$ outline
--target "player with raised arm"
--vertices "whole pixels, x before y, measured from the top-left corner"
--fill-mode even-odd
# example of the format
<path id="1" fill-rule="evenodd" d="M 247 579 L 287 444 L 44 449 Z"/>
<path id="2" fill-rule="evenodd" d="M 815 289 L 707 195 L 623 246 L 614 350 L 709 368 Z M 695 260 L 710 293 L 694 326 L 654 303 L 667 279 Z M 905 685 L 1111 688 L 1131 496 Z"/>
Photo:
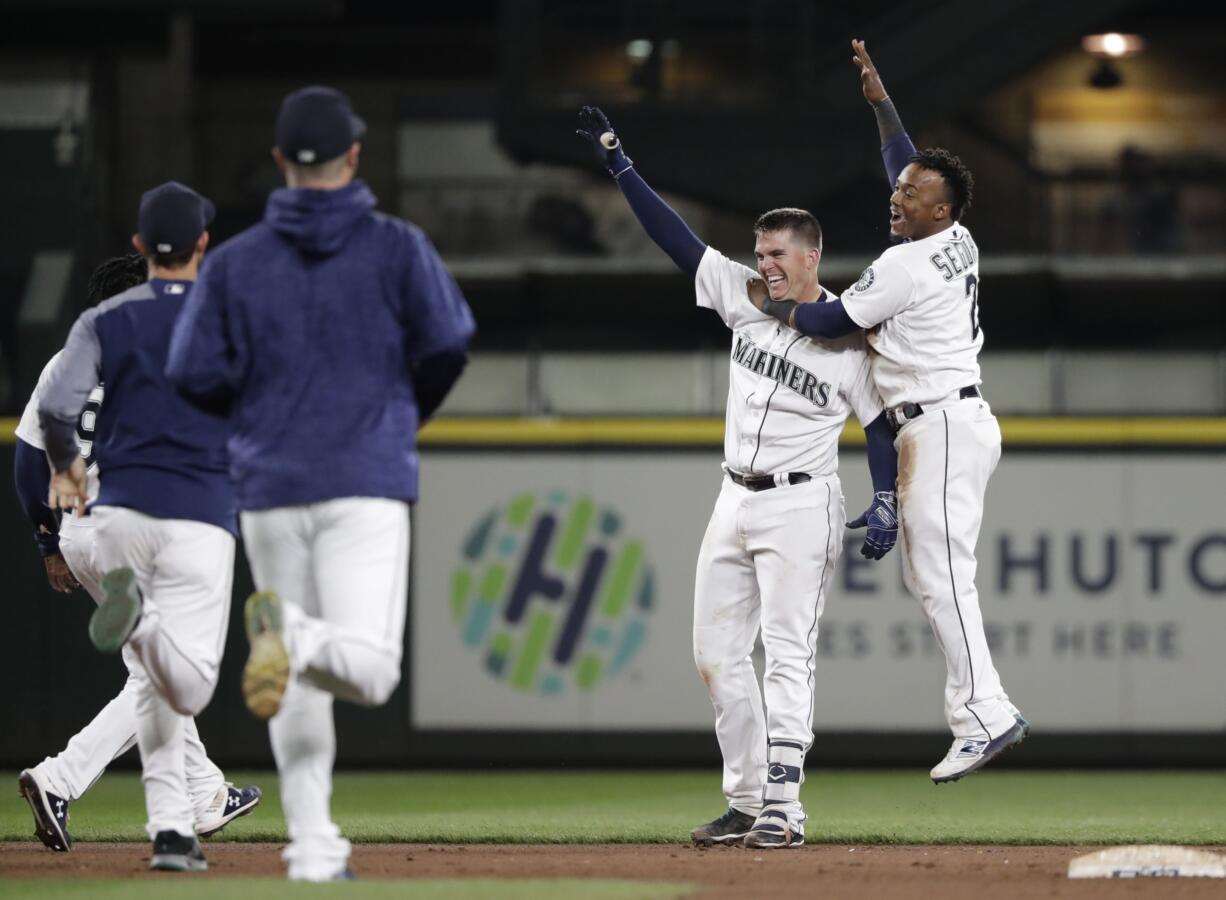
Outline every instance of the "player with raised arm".
<path id="1" fill-rule="evenodd" d="M 1027 737 L 1029 725 L 1005 694 L 987 642 L 975 584 L 975 549 L 981 525 L 987 483 L 1001 456 L 1000 428 L 980 390 L 979 352 L 985 339 L 979 323 L 979 250 L 961 219 L 971 204 L 972 175 L 957 157 L 940 147 L 917 152 L 905 130 L 862 41 L 854 40 L 854 62 L 860 70 L 863 93 L 877 116 L 885 165 L 893 192 L 890 201 L 890 237 L 898 243 L 880 255 L 838 302 L 820 307 L 779 298 L 761 284 L 749 284 L 750 298 L 757 307 L 808 335 L 834 337 L 866 328 L 874 378 L 896 435 L 900 475 L 898 484 L 904 580 L 925 611 L 946 658 L 945 714 L 954 739 L 946 756 L 930 772 L 935 784 L 955 781 L 975 771 Z"/>
<path id="2" fill-rule="evenodd" d="M 411 504 L 418 496 L 417 429 L 433 414 L 462 372 L 475 326 L 469 308 L 426 234 L 407 222 L 375 212 L 376 197 L 356 175 L 365 126 L 343 93 L 327 87 L 308 87 L 286 96 L 277 118 L 274 156 L 287 184 L 270 195 L 263 221 L 236 236 L 212 255 L 176 329 L 166 372 L 186 397 L 202 407 L 230 413 L 232 470 L 238 490 L 244 543 L 257 589 L 244 610 L 251 651 L 243 676 L 244 697 L 253 714 L 268 719 L 290 840 L 283 854 L 291 880 L 326 881 L 349 877 L 350 846 L 330 816 L 334 750 L 333 697 L 372 707 L 385 703 L 400 680 L 408 586 Z"/>
<path id="3" fill-rule="evenodd" d="M 121 692 L 69 741 L 63 751 L 20 773 L 18 784 L 34 815 L 36 836 L 51 850 L 69 851 L 73 844 L 68 828 L 69 805 L 84 795 L 112 761 L 136 744 L 136 701 L 148 676 L 132 648 L 124 646 L 122 656 L 129 673 Z M 43 557 L 51 588 L 64 594 L 83 587 L 97 604 L 103 603 L 102 574 L 96 566 L 94 517 L 52 510 L 47 504 L 50 473 L 38 418 L 39 401 L 59 356 L 57 352 L 45 366 L 16 429 L 15 479 L 18 496 L 35 530 L 35 541 Z M 185 725 L 186 778 L 198 837 L 210 837 L 235 818 L 250 813 L 261 800 L 259 787 L 233 788 L 208 757 L 191 718 Z M 86 290 L 89 307 L 146 281 L 148 264 L 144 257 L 135 253 L 106 260 L 92 273 Z M 77 425 L 77 439 L 87 470 L 89 500 L 98 498 L 98 481 L 93 449 L 96 424 L 104 391 L 101 383 L 92 390 Z"/>
<path id="4" fill-rule="evenodd" d="M 754 225 L 757 273 L 705 245 L 637 173 L 601 110 L 584 106 L 579 119 L 579 134 L 590 141 L 647 233 L 695 283 L 698 305 L 715 311 L 732 332 L 722 485 L 697 558 L 692 651 L 716 713 L 716 731 L 724 762 L 723 786 L 728 812 L 691 832 L 692 840 L 703 845 L 739 842 L 753 848 L 783 848 L 803 844 L 805 813 L 799 797 L 805 755 L 811 745 L 818 624 L 843 545 L 844 503 L 838 475 L 838 439 L 852 411 L 866 430 L 875 497 L 869 510 L 852 525 L 869 525 L 862 555 L 878 560 L 894 545 L 896 460 L 892 437 L 871 379 L 863 335 L 836 340 L 812 340 L 778 323 L 747 302 L 745 279 L 760 276 L 775 294 L 799 296 L 803 306 L 822 306 L 833 300 L 818 282 L 822 235 L 816 218 L 802 209 L 776 209 L 763 214 Z M 765 652 L 763 690 L 758 689 L 751 654 L 760 629 Z"/>
<path id="5" fill-rule="evenodd" d="M 52 369 L 39 402 L 39 421 L 52 471 L 48 505 L 84 513 L 88 497 L 86 467 L 76 440 L 76 425 L 92 391 L 102 382 L 107 395 L 97 417 L 94 447 L 100 471 L 99 492 L 88 513 L 96 522 L 95 552 L 104 598 L 89 622 L 90 640 L 104 653 L 130 646 L 146 674 L 134 701 L 154 870 L 199 871 L 208 867 L 197 841 L 186 773 L 187 723 L 206 706 L 216 685 L 228 622 L 237 522 L 234 493 L 228 474 L 225 421 L 195 410 L 180 399 L 163 374 L 171 330 L 191 290 L 208 241 L 213 204 L 184 185 L 170 181 L 142 195 L 133 243 L 149 262 L 149 282 L 123 292 L 81 315 L 70 332 L 61 358 Z"/>

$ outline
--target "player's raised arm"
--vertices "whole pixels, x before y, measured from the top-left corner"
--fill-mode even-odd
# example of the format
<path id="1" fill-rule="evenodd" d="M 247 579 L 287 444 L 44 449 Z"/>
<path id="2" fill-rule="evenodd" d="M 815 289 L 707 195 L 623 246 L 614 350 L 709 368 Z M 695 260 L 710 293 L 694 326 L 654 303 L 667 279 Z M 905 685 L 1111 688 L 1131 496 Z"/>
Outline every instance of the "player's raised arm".
<path id="1" fill-rule="evenodd" d="M 873 109 L 877 120 L 881 141 L 881 152 L 886 171 L 889 187 L 893 189 L 900 173 L 917 151 L 906 132 L 895 108 L 867 51 L 864 40 L 852 39 L 853 62 L 859 70 L 863 95 Z"/>
<path id="2" fill-rule="evenodd" d="M 585 106 L 580 110 L 577 133 L 591 144 L 600 162 L 607 167 L 648 236 L 688 275 L 695 277 L 706 246 L 691 230 L 680 216 L 652 190 L 633 168 L 633 163 L 625 154 L 620 141 L 603 112 L 597 107 Z"/>

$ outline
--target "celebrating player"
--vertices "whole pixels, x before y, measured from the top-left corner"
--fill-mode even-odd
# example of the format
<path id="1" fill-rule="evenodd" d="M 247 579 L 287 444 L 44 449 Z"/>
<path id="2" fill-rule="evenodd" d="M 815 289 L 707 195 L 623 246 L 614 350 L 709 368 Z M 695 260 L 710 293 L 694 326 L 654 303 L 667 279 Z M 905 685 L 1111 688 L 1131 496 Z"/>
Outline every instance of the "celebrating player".
<path id="1" fill-rule="evenodd" d="M 83 730 L 72 737 L 62 752 L 19 774 L 19 790 L 31 807 L 35 821 L 35 833 L 49 849 L 70 851 L 73 842 L 67 828 L 69 804 L 83 796 L 113 760 L 136 744 L 136 701 L 148 678 L 133 648 L 124 646 L 122 656 L 130 674 L 118 696 L 105 706 Z M 35 530 L 35 541 L 43 556 L 51 588 L 66 593 L 83 586 L 96 603 L 102 603 L 101 572 L 96 568 L 94 517 L 67 510 L 61 518 L 47 504 L 50 473 L 38 420 L 39 401 L 59 356 L 58 352 L 46 365 L 16 429 L 15 475 L 18 494 Z M 261 799 L 259 787 L 235 788 L 225 782 L 222 772 L 209 759 L 192 720 L 185 722 L 186 779 L 198 837 L 214 835 L 233 819 L 251 812 Z M 86 297 L 90 306 L 145 282 L 148 265 L 143 256 L 135 253 L 105 261 L 91 274 Z M 96 422 L 104 389 L 100 384 L 91 393 L 77 425 L 77 437 L 87 469 L 89 501 L 97 500 L 98 487 L 93 448 Z"/>
<path id="2" fill-rule="evenodd" d="M 225 421 L 193 409 L 179 397 L 163 375 L 172 326 L 191 288 L 208 241 L 213 204 L 183 185 L 171 181 L 143 194 L 134 245 L 148 259 L 150 280 L 85 312 L 72 328 L 60 360 L 52 370 L 39 403 L 40 424 L 52 469 L 48 505 L 83 513 L 88 497 L 86 466 L 76 440 L 76 425 L 88 398 L 100 381 L 106 385 L 106 399 L 97 416 L 94 447 L 101 473 L 100 492 L 90 512 L 96 523 L 96 558 L 104 599 L 90 621 L 90 638 L 104 653 L 130 646 L 147 676 L 134 699 L 148 815 L 147 831 L 153 842 L 151 868 L 196 871 L 208 868 L 194 832 L 194 817 L 186 781 L 186 735 L 190 718 L 206 707 L 215 686 L 227 628 L 237 528 L 235 499 L 228 475 Z"/>
<path id="3" fill-rule="evenodd" d="M 774 321 L 748 302 L 743 285 L 756 274 L 703 243 L 637 173 L 601 110 L 585 106 L 579 115 L 579 134 L 591 142 L 649 236 L 695 281 L 698 305 L 716 311 L 733 333 L 725 438 L 724 480 L 701 547 L 696 574 L 693 640 L 695 660 L 716 711 L 716 731 L 724 762 L 723 789 L 729 808 L 725 814 L 691 832 L 697 844 L 742 842 L 752 848 L 782 848 L 803 844 L 805 814 L 799 798 L 804 758 L 812 739 L 817 626 L 843 545 L 844 505 L 837 469 L 837 443 L 847 417 L 853 410 L 866 430 L 875 497 L 870 508 L 853 526 L 870 526 L 862 554 L 879 559 L 894 545 L 896 461 L 891 435 L 870 377 L 864 338 L 858 335 L 835 341 L 813 341 Z M 817 220 L 803 209 L 776 209 L 761 215 L 754 227 L 758 273 L 774 294 L 798 296 L 807 307 L 832 302 L 817 280 L 822 236 Z M 765 714 L 750 655 L 760 628 L 765 652 Z"/>
<path id="4" fill-rule="evenodd" d="M 979 249 L 961 220 L 971 203 L 972 175 L 957 157 L 940 147 L 917 152 L 901 122 L 862 41 L 851 42 L 865 97 L 876 113 L 887 175 L 894 190 L 890 200 L 890 236 L 899 243 L 879 256 L 837 303 L 817 306 L 776 299 L 777 293 L 760 284 L 749 285 L 753 303 L 806 335 L 836 337 L 867 329 L 874 377 L 896 436 L 901 474 L 898 486 L 905 582 L 926 613 L 946 657 L 945 714 L 954 738 L 947 756 L 930 771 L 934 783 L 953 782 L 973 772 L 1027 737 L 1029 725 L 1006 695 L 990 655 L 975 585 L 975 554 L 987 483 L 1001 457 L 1000 427 L 981 393 L 978 354 L 984 342 L 978 311 Z"/>
<path id="5" fill-rule="evenodd" d="M 466 303 L 427 237 L 413 225 L 375 212 L 375 196 L 355 175 L 365 126 L 343 94 L 328 87 L 309 87 L 286 96 L 277 119 L 274 156 L 289 185 L 270 195 L 264 219 L 213 253 L 175 331 L 167 374 L 196 404 L 230 412 L 232 469 L 238 488 L 245 545 L 257 588 L 244 610 L 251 649 L 242 684 L 251 711 L 269 722 L 291 843 L 283 853 L 293 880 L 324 881 L 347 877 L 350 846 L 330 817 L 334 741 L 333 696 L 364 705 L 384 704 L 400 680 L 409 554 L 409 504 L 417 498 L 416 430 L 439 405 L 463 369 L 474 324 Z"/>

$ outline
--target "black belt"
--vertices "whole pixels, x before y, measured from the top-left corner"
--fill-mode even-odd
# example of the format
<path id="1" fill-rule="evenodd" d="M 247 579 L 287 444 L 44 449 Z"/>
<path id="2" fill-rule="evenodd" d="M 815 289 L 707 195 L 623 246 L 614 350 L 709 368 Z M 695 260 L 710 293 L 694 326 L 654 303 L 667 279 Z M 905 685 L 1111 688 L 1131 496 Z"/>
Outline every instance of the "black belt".
<path id="1" fill-rule="evenodd" d="M 752 491 L 756 492 L 771 489 L 778 486 L 775 475 L 749 476 L 744 476 L 732 471 L 728 471 L 729 477 L 736 483 Z M 804 483 L 811 481 L 811 476 L 805 473 L 788 473 L 786 477 L 788 484 L 793 485 Z"/>
<path id="2" fill-rule="evenodd" d="M 893 431 L 897 433 L 903 424 L 923 415 L 924 410 L 921 404 L 909 402 L 902 404 L 895 409 L 886 410 L 887 421 Z M 959 389 L 959 399 L 979 398 L 982 396 L 977 386 L 968 386 Z M 900 422 L 896 410 L 901 411 L 902 417 Z"/>

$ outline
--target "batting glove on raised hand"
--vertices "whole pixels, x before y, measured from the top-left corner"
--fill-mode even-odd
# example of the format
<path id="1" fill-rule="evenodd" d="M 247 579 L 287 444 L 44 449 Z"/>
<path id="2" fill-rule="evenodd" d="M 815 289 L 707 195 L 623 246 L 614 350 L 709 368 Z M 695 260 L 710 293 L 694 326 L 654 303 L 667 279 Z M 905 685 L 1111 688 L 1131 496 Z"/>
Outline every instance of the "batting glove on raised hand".
<path id="1" fill-rule="evenodd" d="M 607 167 L 610 173 L 616 178 L 633 166 L 632 161 L 625 155 L 619 139 L 604 113 L 597 107 L 585 106 L 579 112 L 577 133 L 591 144 L 599 162 Z"/>
<path id="2" fill-rule="evenodd" d="M 880 559 L 893 548 L 896 542 L 898 525 L 896 492 L 876 492 L 868 510 L 858 518 L 848 523 L 847 527 L 853 529 L 868 527 L 866 539 L 861 548 L 861 554 L 867 559 Z"/>

